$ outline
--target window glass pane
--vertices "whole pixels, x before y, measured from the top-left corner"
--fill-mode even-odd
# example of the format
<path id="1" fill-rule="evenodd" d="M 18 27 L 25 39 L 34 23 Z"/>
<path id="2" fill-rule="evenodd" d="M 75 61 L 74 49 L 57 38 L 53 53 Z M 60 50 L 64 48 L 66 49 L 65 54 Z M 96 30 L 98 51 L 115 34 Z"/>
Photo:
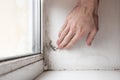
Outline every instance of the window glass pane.
<path id="1" fill-rule="evenodd" d="M 33 35 L 34 37 L 33 32 L 34 32 L 33 29 L 35 26 L 33 28 L 33 1 L 31 0 L 0 0 L 0 60 L 9 58 L 21 56 L 26 55 L 32 54 L 34 53 L 33 50 L 34 45 L 33 40 Z"/>

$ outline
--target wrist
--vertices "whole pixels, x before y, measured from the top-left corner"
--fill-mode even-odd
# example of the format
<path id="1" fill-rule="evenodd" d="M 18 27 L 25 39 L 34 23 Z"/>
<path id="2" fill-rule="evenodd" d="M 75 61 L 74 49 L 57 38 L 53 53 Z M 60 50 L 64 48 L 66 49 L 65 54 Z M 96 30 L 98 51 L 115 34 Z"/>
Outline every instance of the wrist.
<path id="1" fill-rule="evenodd" d="M 85 9 L 85 11 L 86 13 L 97 14 L 98 12 L 99 0 L 77 0 L 78 2 L 77 1 L 77 6 L 79 6 L 84 9 Z"/>

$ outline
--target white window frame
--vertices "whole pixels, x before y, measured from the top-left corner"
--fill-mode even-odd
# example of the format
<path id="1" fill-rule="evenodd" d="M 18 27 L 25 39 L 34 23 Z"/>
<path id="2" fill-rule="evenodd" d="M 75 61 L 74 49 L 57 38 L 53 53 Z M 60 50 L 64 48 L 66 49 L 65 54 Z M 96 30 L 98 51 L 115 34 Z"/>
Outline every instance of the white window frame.
<path id="1" fill-rule="evenodd" d="M 32 35 L 33 43 L 32 41 L 33 49 L 33 54 L 21 56 L 16 57 L 12 58 L 10 58 L 3 60 L 0 61 L 0 76 L 6 74 L 10 72 L 18 69 L 25 66 L 26 64 L 26 66 L 30 64 L 38 61 L 43 60 L 43 16 L 42 18 L 43 14 L 43 4 L 44 0 L 31 0 L 33 4 L 31 7 L 33 9 L 31 9 L 33 13 L 29 15 L 33 16 L 32 17 L 32 23 L 33 25 L 31 26 L 34 26 L 33 31 L 34 34 Z M 22 63 L 20 62 L 25 62 L 21 65 L 18 65 L 16 64 L 17 62 Z M 4 66 L 6 70 L 3 70 Z M 10 66 L 10 65 L 14 65 L 15 66 Z"/>
<path id="2" fill-rule="evenodd" d="M 33 30 L 34 34 L 33 35 L 33 43 L 34 47 L 33 45 L 33 51 L 36 53 L 38 53 L 38 51 L 42 53 L 43 53 L 43 7 L 44 1 L 42 0 L 33 0 L 33 12 L 32 10 L 33 14 L 32 13 L 33 17 L 33 26 L 35 26 Z M 42 46 L 39 46 L 40 45 Z"/>

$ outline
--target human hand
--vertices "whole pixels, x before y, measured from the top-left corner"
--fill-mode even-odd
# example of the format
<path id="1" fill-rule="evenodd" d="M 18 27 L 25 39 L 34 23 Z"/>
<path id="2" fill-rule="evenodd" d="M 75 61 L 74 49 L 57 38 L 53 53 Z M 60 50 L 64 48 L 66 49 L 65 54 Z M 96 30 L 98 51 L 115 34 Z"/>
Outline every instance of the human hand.
<path id="1" fill-rule="evenodd" d="M 91 46 L 89 45 L 91 45 L 93 40 L 94 40 L 95 36 L 98 31 L 98 15 L 95 13 L 81 6 L 76 6 L 70 13 L 67 17 L 65 23 L 62 28 L 60 32 L 59 33 L 59 39 L 57 40 L 57 44 L 59 49 L 67 49 L 71 47 L 81 39 L 83 35 L 88 34 L 88 36 L 86 40 L 87 45 Z"/>

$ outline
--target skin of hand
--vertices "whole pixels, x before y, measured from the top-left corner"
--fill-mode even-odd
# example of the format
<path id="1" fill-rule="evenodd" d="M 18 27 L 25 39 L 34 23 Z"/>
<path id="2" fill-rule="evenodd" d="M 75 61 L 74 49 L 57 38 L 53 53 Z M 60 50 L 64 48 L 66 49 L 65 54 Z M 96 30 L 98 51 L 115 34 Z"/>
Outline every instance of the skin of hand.
<path id="1" fill-rule="evenodd" d="M 95 0 L 87 0 L 87 3 L 86 1 L 85 3 L 86 0 L 83 0 L 83 3 L 82 0 L 80 1 L 82 2 L 78 1 L 81 2 L 74 8 L 73 9 L 68 15 L 64 24 L 60 32 L 59 33 L 59 37 L 57 41 L 58 49 L 68 49 L 70 48 L 75 44 L 86 34 L 88 34 L 88 36 L 86 40 L 87 45 L 90 46 L 95 37 L 97 32 L 98 32 L 98 16 L 97 11 L 98 13 L 97 9 L 98 11 L 98 5 L 95 5 L 99 2 L 95 2 L 98 0 L 93 1 Z M 83 5 L 84 4 L 86 5 Z"/>

